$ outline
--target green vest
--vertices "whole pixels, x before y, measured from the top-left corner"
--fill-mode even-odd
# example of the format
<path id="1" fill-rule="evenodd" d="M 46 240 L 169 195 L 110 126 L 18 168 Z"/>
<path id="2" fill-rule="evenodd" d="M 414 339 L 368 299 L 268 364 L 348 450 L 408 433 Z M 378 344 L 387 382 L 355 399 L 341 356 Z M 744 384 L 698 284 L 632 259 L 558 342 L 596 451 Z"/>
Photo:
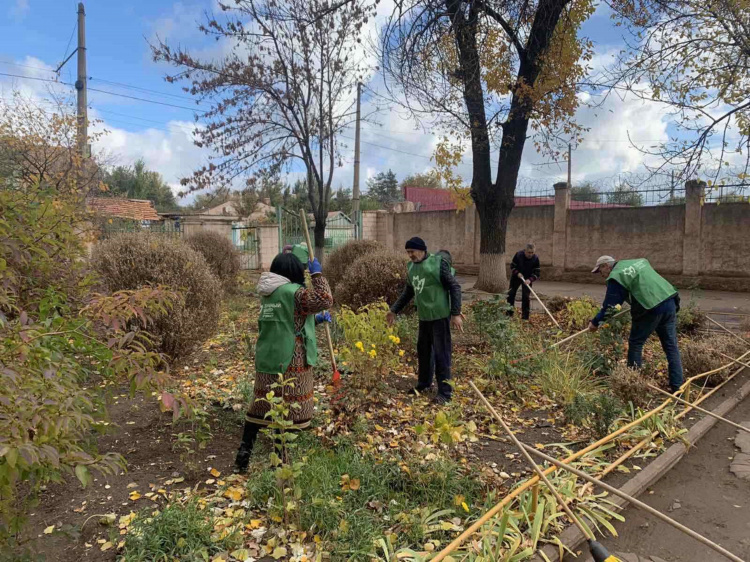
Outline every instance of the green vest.
<path id="1" fill-rule="evenodd" d="M 449 293 L 442 285 L 440 278 L 441 257 L 434 255 L 428 255 L 421 263 L 408 263 L 408 279 L 414 290 L 416 304 L 420 321 L 430 321 L 450 317 Z"/>
<path id="2" fill-rule="evenodd" d="M 637 259 L 618 261 L 606 281 L 614 280 L 624 287 L 638 302 L 645 310 L 650 310 L 677 294 L 677 290 L 654 270 L 646 259 Z"/>
<path id="3" fill-rule="evenodd" d="M 259 319 L 259 334 L 256 346 L 256 355 L 255 362 L 257 371 L 265 373 L 284 373 L 291 362 L 294 352 L 296 334 L 294 325 L 295 293 L 302 286 L 292 283 L 288 283 L 276 289 L 271 295 L 261 297 L 261 309 Z M 317 364 L 317 344 L 315 334 L 315 326 L 314 315 L 307 315 L 302 334 L 305 344 L 307 364 L 312 366 Z"/>

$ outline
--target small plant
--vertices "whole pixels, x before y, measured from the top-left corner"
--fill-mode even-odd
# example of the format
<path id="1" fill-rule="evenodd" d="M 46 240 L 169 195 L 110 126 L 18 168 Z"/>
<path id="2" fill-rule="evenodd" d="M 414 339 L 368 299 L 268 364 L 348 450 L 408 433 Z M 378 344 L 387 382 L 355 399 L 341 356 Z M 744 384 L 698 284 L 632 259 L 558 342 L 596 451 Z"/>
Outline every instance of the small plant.
<path id="1" fill-rule="evenodd" d="M 418 425 L 414 427 L 415 433 L 419 436 L 425 435 L 434 443 L 438 443 L 450 445 L 463 442 L 467 440 L 476 441 L 477 439 L 475 435 L 477 430 L 476 425 L 472 420 L 465 424 L 460 423 L 456 413 L 441 410 L 436 414 L 434 422 L 428 422 L 424 425 Z"/>
<path id="2" fill-rule="evenodd" d="M 199 467 L 198 460 L 198 455 L 206 446 L 212 436 L 211 430 L 208 420 L 208 415 L 206 411 L 202 409 L 194 409 L 191 417 L 179 419 L 176 423 L 180 425 L 187 425 L 187 430 L 174 434 L 175 441 L 173 445 L 173 449 L 179 452 L 181 461 L 187 472 L 196 473 Z"/>
<path id="3" fill-rule="evenodd" d="M 705 323 L 705 315 L 698 306 L 693 294 L 687 304 L 682 304 L 677 314 L 677 331 L 681 334 L 695 334 L 701 326 Z"/>
<path id="4" fill-rule="evenodd" d="M 593 300 L 589 297 L 582 297 L 582 298 L 570 301 L 565 306 L 567 322 L 568 327 L 572 329 L 580 330 L 587 326 L 590 321 L 597 313 L 599 308 Z"/>
<path id="5" fill-rule="evenodd" d="M 647 405 L 652 392 L 648 385 L 653 381 L 646 371 L 631 368 L 622 363 L 618 363 L 609 376 L 607 380 L 610 388 L 614 394 L 624 403 L 642 407 Z"/>
<path id="6" fill-rule="evenodd" d="M 496 295 L 490 299 L 483 299 L 475 301 L 470 308 L 473 316 L 473 320 L 481 336 L 488 336 L 492 341 L 505 335 L 509 321 L 506 314 L 511 308 L 505 300 L 500 295 Z"/>
<path id="7" fill-rule="evenodd" d="M 570 353 L 565 354 L 552 352 L 548 354 L 541 360 L 536 380 L 542 391 L 546 396 L 564 406 L 572 403 L 577 396 L 588 396 L 600 391 L 601 386 L 590 372 L 588 366 L 583 364 Z"/>
<path id="8" fill-rule="evenodd" d="M 568 422 L 574 424 L 591 428 L 598 437 L 602 437 L 608 434 L 612 425 L 622 415 L 623 407 L 617 398 L 605 393 L 601 393 L 592 396 L 578 395 L 565 409 L 565 415 Z"/>
<path id="9" fill-rule="evenodd" d="M 397 366 L 404 352 L 400 347 L 401 339 L 396 333 L 396 328 L 388 325 L 386 319 L 388 308 L 385 303 L 381 302 L 362 307 L 357 313 L 343 305 L 337 317 L 337 324 L 342 329 L 344 344 L 340 350 L 341 364 L 358 375 L 352 380 L 359 386 L 368 388 Z"/>
<path id="10" fill-rule="evenodd" d="M 193 501 L 184 505 L 176 504 L 167 505 L 161 512 L 146 510 L 140 513 L 130 524 L 129 531 L 124 540 L 121 562 L 141 562 L 147 560 L 182 560 L 188 562 L 203 562 L 219 552 L 231 550 L 238 546 L 239 539 L 237 534 L 230 533 L 225 536 L 216 536 L 214 532 L 214 518 L 209 509 L 202 509 Z"/>

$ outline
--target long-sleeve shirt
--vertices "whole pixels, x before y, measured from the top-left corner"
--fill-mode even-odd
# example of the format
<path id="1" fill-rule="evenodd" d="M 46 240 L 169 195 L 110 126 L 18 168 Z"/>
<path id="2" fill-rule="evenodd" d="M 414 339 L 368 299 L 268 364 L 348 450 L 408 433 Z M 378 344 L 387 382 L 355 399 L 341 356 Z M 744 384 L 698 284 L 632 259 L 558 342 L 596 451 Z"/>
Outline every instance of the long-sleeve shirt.
<path id="1" fill-rule="evenodd" d="M 457 316 L 461 314 L 461 287 L 454 275 L 451 274 L 451 266 L 445 259 L 441 260 L 440 279 L 442 286 L 449 292 L 450 300 L 450 316 Z M 408 280 L 401 294 L 394 304 L 390 308 L 391 312 L 396 314 L 400 313 L 403 309 L 414 297 L 414 288 Z"/>
<path id="2" fill-rule="evenodd" d="M 597 327 L 603 321 L 608 310 L 627 301 L 631 306 L 631 315 L 633 320 L 637 320 L 648 312 L 653 312 L 657 313 L 661 312 L 662 307 L 666 307 L 666 303 L 673 298 L 677 300 L 679 310 L 679 296 L 677 295 L 666 300 L 650 310 L 645 309 L 636 299 L 632 299 L 628 290 L 615 280 L 609 280 L 607 283 L 607 289 L 601 309 L 591 322 Z"/>
<path id="3" fill-rule="evenodd" d="M 535 253 L 531 258 L 527 258 L 524 249 L 515 254 L 511 262 L 511 273 L 512 277 L 517 277 L 518 273 L 521 273 L 524 277 L 532 282 L 538 280 L 541 276 L 540 262 L 538 257 Z"/>

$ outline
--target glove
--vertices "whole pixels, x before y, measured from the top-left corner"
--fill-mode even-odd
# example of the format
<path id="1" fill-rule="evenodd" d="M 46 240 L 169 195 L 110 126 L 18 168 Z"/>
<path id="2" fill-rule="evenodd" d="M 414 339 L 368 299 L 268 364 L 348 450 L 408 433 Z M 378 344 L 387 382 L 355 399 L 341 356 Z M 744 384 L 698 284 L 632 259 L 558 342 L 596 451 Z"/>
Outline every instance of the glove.
<path id="1" fill-rule="evenodd" d="M 330 314 L 328 311 L 324 311 L 315 315 L 315 323 L 318 324 L 325 322 L 331 323 L 332 319 Z"/>
<path id="2" fill-rule="evenodd" d="M 320 263 L 316 257 L 312 261 L 308 261 L 308 269 L 311 275 L 317 274 L 321 274 L 322 272 L 322 267 Z"/>

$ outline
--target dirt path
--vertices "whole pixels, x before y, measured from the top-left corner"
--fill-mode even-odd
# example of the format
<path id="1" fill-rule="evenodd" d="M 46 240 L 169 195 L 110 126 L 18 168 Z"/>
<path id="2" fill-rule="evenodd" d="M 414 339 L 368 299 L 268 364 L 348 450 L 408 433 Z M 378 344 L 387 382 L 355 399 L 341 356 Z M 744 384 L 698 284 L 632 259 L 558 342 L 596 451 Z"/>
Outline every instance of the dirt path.
<path id="1" fill-rule="evenodd" d="M 731 460 L 738 450 L 734 445 L 735 429 L 719 422 L 678 464 L 653 487 L 641 496 L 641 500 L 724 547 L 741 558 L 750 560 L 750 481 L 742 481 L 728 471 Z M 601 541 L 612 552 L 634 553 L 643 557 L 656 556 L 666 561 L 697 562 L 725 562 L 725 558 L 653 517 L 633 508 L 627 508 L 624 513 L 626 521 L 616 526 L 620 537 Z M 729 414 L 728 419 L 737 422 L 750 420 L 750 397 Z M 590 557 L 582 555 L 576 558 L 571 556 L 565 558 L 565 562 L 590 562 Z"/>

